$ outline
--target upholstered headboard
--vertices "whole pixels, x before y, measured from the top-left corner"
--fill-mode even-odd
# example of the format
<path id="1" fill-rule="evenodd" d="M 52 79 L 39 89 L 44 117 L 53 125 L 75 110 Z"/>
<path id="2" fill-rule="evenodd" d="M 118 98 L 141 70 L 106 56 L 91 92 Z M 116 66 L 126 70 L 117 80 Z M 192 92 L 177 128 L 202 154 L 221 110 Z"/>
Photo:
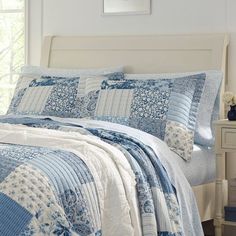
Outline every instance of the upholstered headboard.
<path id="1" fill-rule="evenodd" d="M 178 35 L 128 36 L 49 36 L 45 37 L 44 43 L 42 48 L 41 65 L 46 67 L 63 68 L 94 68 L 124 65 L 126 73 L 150 73 L 173 72 L 181 72 L 205 70 L 222 70 L 227 77 L 226 69 L 227 61 L 227 47 L 229 42 L 228 35 L 222 34 L 202 34 L 200 35 Z M 224 113 L 224 108 L 222 103 L 221 108 L 221 117 Z M 225 80 L 222 86 L 222 92 L 224 90 Z"/>

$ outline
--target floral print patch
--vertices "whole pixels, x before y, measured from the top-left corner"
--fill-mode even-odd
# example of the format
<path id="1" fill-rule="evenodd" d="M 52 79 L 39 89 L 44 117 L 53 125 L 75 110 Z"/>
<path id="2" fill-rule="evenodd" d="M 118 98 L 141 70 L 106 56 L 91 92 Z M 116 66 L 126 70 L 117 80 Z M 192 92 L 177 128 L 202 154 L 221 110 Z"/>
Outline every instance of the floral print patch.
<path id="1" fill-rule="evenodd" d="M 146 89 L 140 88 L 134 90 L 133 101 L 131 107 L 131 113 L 130 117 L 133 118 L 142 118 L 157 119 L 162 120 L 166 118 L 166 114 L 168 110 L 168 106 L 170 93 L 170 90 L 166 90 L 162 91 L 158 89 Z"/>
<path id="2" fill-rule="evenodd" d="M 84 96 L 79 97 L 77 100 L 76 109 L 75 107 L 76 112 L 80 118 L 89 117 L 93 117 L 95 113 L 96 105 L 99 93 L 99 90 L 94 90 L 96 91 L 91 91 L 87 94 Z"/>

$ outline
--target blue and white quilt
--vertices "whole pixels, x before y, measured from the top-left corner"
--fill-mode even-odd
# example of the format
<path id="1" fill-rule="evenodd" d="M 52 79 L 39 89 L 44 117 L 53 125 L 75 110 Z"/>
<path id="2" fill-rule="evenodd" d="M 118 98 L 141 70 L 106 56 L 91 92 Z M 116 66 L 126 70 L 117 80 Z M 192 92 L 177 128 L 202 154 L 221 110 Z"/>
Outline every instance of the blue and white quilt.
<path id="1" fill-rule="evenodd" d="M 158 235 L 162 236 L 203 235 L 200 219 L 192 190 L 180 169 L 172 165 L 170 160 L 172 153 L 166 144 L 157 138 L 142 131 L 120 125 L 107 122 L 88 120 L 14 116 L 0 117 L 0 236 L 51 235 L 74 235 L 85 236 L 90 235 L 121 236 Z"/>

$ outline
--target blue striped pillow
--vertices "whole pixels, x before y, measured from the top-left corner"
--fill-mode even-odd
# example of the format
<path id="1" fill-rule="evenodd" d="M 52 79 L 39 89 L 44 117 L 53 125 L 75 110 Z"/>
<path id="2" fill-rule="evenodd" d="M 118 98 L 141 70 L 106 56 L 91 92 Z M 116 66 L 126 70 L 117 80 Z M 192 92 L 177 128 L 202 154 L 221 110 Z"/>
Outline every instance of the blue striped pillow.
<path id="1" fill-rule="evenodd" d="M 205 73 L 174 79 L 128 80 L 109 80 L 103 81 L 99 95 L 95 115 L 96 119 L 114 122 L 127 125 L 131 127 L 137 128 L 149 133 L 165 141 L 171 149 L 186 160 L 190 160 L 193 148 L 195 124 L 200 100 L 205 82 L 206 74 Z"/>

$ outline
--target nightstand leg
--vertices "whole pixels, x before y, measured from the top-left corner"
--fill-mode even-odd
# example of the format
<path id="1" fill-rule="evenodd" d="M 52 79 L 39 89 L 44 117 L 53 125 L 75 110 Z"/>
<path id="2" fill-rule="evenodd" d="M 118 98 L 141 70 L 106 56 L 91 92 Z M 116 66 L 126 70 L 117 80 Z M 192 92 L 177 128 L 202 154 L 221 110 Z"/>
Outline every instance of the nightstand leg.
<path id="1" fill-rule="evenodd" d="M 222 236 L 222 227 L 220 224 L 219 226 L 215 226 L 215 236 Z"/>
<path id="2" fill-rule="evenodd" d="M 215 223 L 214 221 L 215 229 L 215 235 L 218 236 L 222 236 L 222 230 L 223 212 L 223 179 L 222 167 L 221 163 L 222 163 L 223 154 L 216 154 L 216 174 L 217 172 L 216 181 L 216 185 L 215 190 L 216 188 L 215 195 Z"/>

